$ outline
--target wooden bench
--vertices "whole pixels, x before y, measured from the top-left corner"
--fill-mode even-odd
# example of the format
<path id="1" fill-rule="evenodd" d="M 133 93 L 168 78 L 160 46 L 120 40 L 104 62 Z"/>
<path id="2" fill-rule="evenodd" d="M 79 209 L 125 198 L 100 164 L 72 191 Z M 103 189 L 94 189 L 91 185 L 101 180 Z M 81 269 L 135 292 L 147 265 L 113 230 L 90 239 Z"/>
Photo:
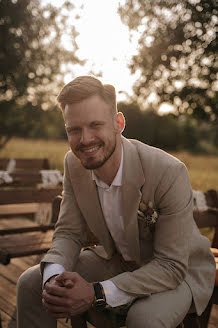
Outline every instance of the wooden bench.
<path id="1" fill-rule="evenodd" d="M 49 189 L 17 191 L 12 192 L 10 191 L 3 193 L 0 189 L 0 211 L 2 206 L 10 206 L 13 202 L 13 206 L 19 205 L 23 205 L 24 199 L 25 199 L 26 204 L 37 204 L 41 207 L 45 203 L 52 203 L 51 211 L 48 218 L 43 220 L 49 224 L 44 223 L 39 225 L 34 224 L 19 228 L 13 227 L 0 230 L 0 264 L 8 265 L 11 259 L 13 258 L 46 253 L 51 246 L 54 228 L 54 225 L 57 220 L 60 206 L 61 198 L 60 194 L 62 190 L 61 188 L 55 188 L 53 189 Z M 87 242 L 84 246 L 92 245 L 98 242 L 87 227 L 88 237 Z M 7 207 L 5 211 L 3 217 L 7 217 Z M 22 212 L 22 208 L 19 208 L 19 214 Z M 16 215 L 15 211 L 12 215 Z M 11 208 L 10 211 L 11 216 Z"/>
<path id="2" fill-rule="evenodd" d="M 36 170 L 38 171 L 44 169 L 50 169 L 50 167 L 49 160 L 46 158 L 27 158 L 21 159 L 23 158 L 14 158 L 16 159 L 8 158 L 0 158 L 0 170 L 8 171 L 10 164 L 11 163 L 13 171 L 28 170 L 32 170 L 30 171 Z"/>
<path id="3" fill-rule="evenodd" d="M 0 188 L 0 216 L 5 218 L 11 216 L 29 214 L 30 213 L 39 215 L 41 220 L 38 225 L 33 222 L 32 227 L 15 228 L 17 227 L 10 227 L 10 229 L 4 229 L 0 230 L 0 263 L 5 264 L 9 264 L 11 258 L 44 253 L 50 248 L 53 234 L 54 225 L 51 221 L 52 217 L 52 203 L 56 196 L 60 194 L 62 190 L 61 187 L 48 189 L 2 190 Z M 30 205 L 27 209 L 26 206 Z"/>
<path id="4" fill-rule="evenodd" d="M 17 158 L 13 159 L 7 158 L 0 158 L 0 217 L 4 216 L 24 214 L 29 214 L 39 212 L 41 213 L 50 211 L 45 203 L 51 203 L 52 199 L 51 197 L 58 194 L 50 191 L 47 189 L 54 189 L 61 190 L 62 184 L 62 174 L 57 170 L 50 170 L 50 165 L 47 158 L 29 158 L 21 159 Z"/>
<path id="5" fill-rule="evenodd" d="M 47 158 L 38 159 L 30 158 L 20 159 L 18 158 L 14 159 L 4 158 L 0 158 L 0 188 L 9 187 L 26 187 L 28 186 L 37 187 L 43 184 L 43 176 L 50 173 L 57 176 L 56 177 L 57 182 L 56 185 L 61 185 L 61 173 L 57 170 L 51 170 L 49 162 Z"/>

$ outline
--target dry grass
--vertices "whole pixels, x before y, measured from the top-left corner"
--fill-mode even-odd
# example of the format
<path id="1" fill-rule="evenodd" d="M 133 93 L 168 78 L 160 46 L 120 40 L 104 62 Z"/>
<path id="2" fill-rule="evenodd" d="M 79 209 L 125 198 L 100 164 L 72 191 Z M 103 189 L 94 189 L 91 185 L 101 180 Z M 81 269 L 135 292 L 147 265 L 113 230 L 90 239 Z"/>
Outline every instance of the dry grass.
<path id="1" fill-rule="evenodd" d="M 60 140 L 33 140 L 13 138 L 0 153 L 0 157 L 5 157 L 16 158 L 14 157 L 25 158 L 31 157 L 38 158 L 42 158 L 47 157 L 51 164 L 51 168 L 58 169 L 63 172 L 63 161 L 65 153 L 69 150 L 68 142 Z M 200 155 L 192 154 L 185 152 L 180 152 L 176 153 L 171 153 L 185 163 L 188 169 L 190 177 L 191 184 L 193 189 L 198 190 L 205 191 L 209 189 L 214 189 L 218 190 L 218 156 L 206 155 Z"/>
<path id="2" fill-rule="evenodd" d="M 192 189 L 196 190 L 205 191 L 210 189 L 214 189 L 218 190 L 218 156 L 214 155 L 200 155 L 192 154 L 185 152 L 180 152 L 171 154 L 178 158 L 183 162 L 184 162 L 187 167 L 189 173 Z"/>
<path id="3" fill-rule="evenodd" d="M 69 150 L 69 146 L 67 141 L 59 140 L 35 140 L 15 138 L 8 142 L 8 143 L 4 149 L 0 151 L 0 157 L 19 158 L 48 158 L 52 169 L 57 169 L 63 172 L 63 162 L 65 154 Z"/>

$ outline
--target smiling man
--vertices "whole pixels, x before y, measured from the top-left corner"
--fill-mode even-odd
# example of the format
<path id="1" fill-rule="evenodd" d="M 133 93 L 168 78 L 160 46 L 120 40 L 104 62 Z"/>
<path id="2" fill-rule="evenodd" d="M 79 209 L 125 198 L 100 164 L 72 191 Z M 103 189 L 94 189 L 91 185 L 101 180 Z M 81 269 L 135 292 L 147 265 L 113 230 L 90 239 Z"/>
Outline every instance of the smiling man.
<path id="1" fill-rule="evenodd" d="M 119 167 L 121 154 L 121 139 L 118 137 L 124 128 L 124 118 L 122 113 L 116 113 L 115 109 L 111 110 L 109 104 L 105 103 L 105 101 L 97 95 L 93 95 L 87 99 L 85 99 L 78 103 L 66 104 L 63 114 L 65 122 L 69 143 L 72 151 L 86 169 L 93 170 L 98 169 L 98 175 L 102 173 L 102 180 L 105 180 L 105 171 L 110 175 L 109 179 L 114 177 Z M 112 180 L 107 182 L 111 185 Z"/>
<path id="2" fill-rule="evenodd" d="M 18 319 L 18 328 L 32 327 L 39 328 L 56 327 L 57 319 L 80 315 L 93 306 L 99 312 L 107 307 L 111 311 L 122 309 L 127 312 L 127 328 L 165 327 L 174 328 L 179 325 L 189 310 L 195 311 L 200 315 L 205 308 L 213 291 L 215 275 L 215 263 L 209 248 L 209 240 L 200 234 L 193 219 L 192 193 L 186 168 L 180 161 L 161 150 L 144 144 L 136 140 L 128 140 L 121 135 L 126 123 L 123 114 L 117 112 L 115 89 L 110 85 L 103 85 L 98 79 L 88 76 L 82 76 L 75 79 L 64 87 L 57 98 L 62 110 L 71 151 L 65 156 L 65 168 L 63 198 L 51 248 L 40 264 L 27 270 L 19 279 L 17 297 Z M 86 238 L 86 224 L 99 241 L 99 245 L 80 251 Z"/>

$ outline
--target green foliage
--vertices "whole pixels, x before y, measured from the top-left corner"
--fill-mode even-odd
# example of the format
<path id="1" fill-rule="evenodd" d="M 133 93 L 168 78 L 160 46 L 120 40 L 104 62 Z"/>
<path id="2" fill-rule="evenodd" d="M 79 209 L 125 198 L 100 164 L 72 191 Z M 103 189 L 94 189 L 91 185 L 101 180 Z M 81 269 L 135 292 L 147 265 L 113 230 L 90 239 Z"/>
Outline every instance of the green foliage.
<path id="1" fill-rule="evenodd" d="M 201 124 L 197 121 L 188 118 L 184 115 L 179 117 L 173 114 L 170 114 L 162 116 L 158 115 L 156 112 L 151 110 L 141 111 L 139 106 L 135 103 L 129 104 L 121 102 L 122 103 L 118 103 L 118 110 L 124 113 L 126 120 L 126 127 L 123 134 L 128 138 L 134 138 L 153 146 L 168 150 L 186 150 L 197 153 L 217 153 L 218 151 L 216 139 L 217 137 L 218 125 L 212 130 L 210 124 L 207 123 Z"/>
<path id="2" fill-rule="evenodd" d="M 30 123 L 32 128 L 28 130 L 28 134 L 26 131 L 22 131 L 22 134 L 19 134 L 19 136 L 24 137 L 28 137 L 36 139 L 42 138 L 45 139 L 66 139 L 66 135 L 64 123 L 62 115 L 61 110 L 57 109 L 44 111 L 35 109 L 34 111 L 35 117 L 33 116 L 32 115 Z"/>
<path id="3" fill-rule="evenodd" d="M 217 140 L 218 126 L 211 127 L 208 123 L 201 124 L 197 121 L 190 119 L 183 115 L 178 118 L 176 115 L 170 114 L 162 116 L 158 115 L 155 111 L 150 110 L 142 111 L 136 103 L 129 104 L 122 102 L 118 104 L 118 110 L 124 113 L 126 120 L 126 127 L 123 134 L 129 138 L 134 138 L 151 145 L 167 150 L 186 150 L 197 153 L 218 153 Z M 14 132 L 14 136 L 19 137 L 35 139 L 67 139 L 61 110 L 57 109 L 44 111 L 36 108 L 29 109 L 25 107 L 20 110 L 10 110 L 5 118 L 5 122 L 9 124 L 15 124 L 15 119 L 20 119 Z M 16 115 L 12 114 L 17 111 Z"/>
<path id="4" fill-rule="evenodd" d="M 68 51 L 62 47 L 62 37 L 67 32 L 66 21 L 63 9 L 70 11 L 74 8 L 67 0 L 60 10 L 50 5 L 42 7 L 40 0 L 0 0 L 0 93 L 1 118 L 0 119 L 0 148 L 11 137 L 15 135 L 23 135 L 34 127 L 35 117 L 40 117 L 37 113 L 41 108 L 46 109 L 54 107 L 55 101 L 55 97 L 63 84 L 63 75 L 61 72 L 61 65 L 68 62 L 75 64 L 80 62 L 75 53 L 77 48 L 75 41 L 76 31 L 72 26 L 71 31 L 72 45 L 73 51 Z"/>
<path id="5" fill-rule="evenodd" d="M 139 35 L 138 50 L 137 55 L 133 56 L 130 67 L 132 72 L 140 71 L 141 75 L 135 84 L 134 89 L 137 101 L 143 103 L 151 92 L 155 92 L 159 99 L 159 103 L 166 102 L 171 102 L 177 110 L 177 115 L 184 114 L 189 115 L 195 119 L 214 122 L 218 120 L 217 93 L 218 89 L 217 72 L 217 61 L 216 57 L 217 49 L 216 26 L 218 20 L 217 13 L 216 1 L 209 0 L 122 0 L 119 11 L 122 21 L 128 25 L 133 35 Z"/>

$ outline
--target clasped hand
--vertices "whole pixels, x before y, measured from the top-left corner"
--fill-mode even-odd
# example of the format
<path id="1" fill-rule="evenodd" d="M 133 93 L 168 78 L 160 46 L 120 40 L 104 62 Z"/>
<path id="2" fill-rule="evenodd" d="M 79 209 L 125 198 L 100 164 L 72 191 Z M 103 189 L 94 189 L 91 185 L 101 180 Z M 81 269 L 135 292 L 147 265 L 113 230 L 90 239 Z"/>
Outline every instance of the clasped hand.
<path id="1" fill-rule="evenodd" d="M 51 278 L 45 285 L 42 295 L 42 303 L 47 312 L 49 312 L 53 317 L 57 318 L 67 318 L 79 314 L 83 313 L 89 309 L 94 300 L 94 290 L 93 285 L 82 278 L 78 273 L 74 272 L 64 272 L 61 274 Z"/>

